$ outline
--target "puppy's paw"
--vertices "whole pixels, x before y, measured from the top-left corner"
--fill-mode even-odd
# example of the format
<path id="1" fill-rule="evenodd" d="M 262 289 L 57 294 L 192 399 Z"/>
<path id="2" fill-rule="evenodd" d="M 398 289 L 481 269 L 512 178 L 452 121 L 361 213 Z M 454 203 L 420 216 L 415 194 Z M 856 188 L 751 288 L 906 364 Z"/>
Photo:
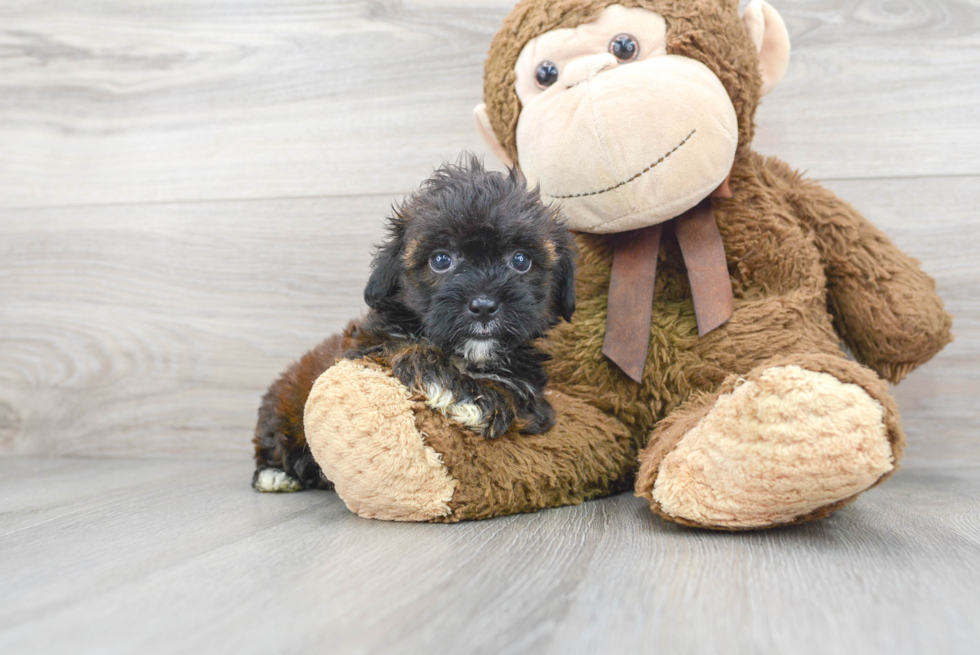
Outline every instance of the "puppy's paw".
<path id="1" fill-rule="evenodd" d="M 483 433 L 487 426 L 486 418 L 481 408 L 476 404 L 469 402 L 461 402 L 447 406 L 446 415 L 453 420 L 476 432 Z"/>
<path id="2" fill-rule="evenodd" d="M 542 400 L 532 411 L 529 416 L 525 417 L 525 423 L 520 430 L 521 434 L 543 434 L 552 428 L 555 424 L 553 409 L 547 401 Z"/>
<path id="3" fill-rule="evenodd" d="M 264 468 L 256 471 L 253 479 L 252 486 L 256 491 L 269 493 L 290 492 L 295 492 L 302 491 L 303 487 L 301 483 L 281 470 L 272 468 Z"/>
<path id="4" fill-rule="evenodd" d="M 482 432 L 483 436 L 487 439 L 495 439 L 501 436 L 507 432 L 513 424 L 514 418 L 513 412 L 508 407 L 492 407 L 484 410 L 484 414 L 486 425 Z"/>
<path id="5" fill-rule="evenodd" d="M 453 392 L 438 384 L 432 383 L 426 385 L 426 405 L 451 419 L 489 439 L 496 439 L 507 431 L 514 421 L 514 414 L 509 404 L 495 394 L 486 390 L 474 399 L 465 393 L 463 398 L 458 398 Z"/>
<path id="6" fill-rule="evenodd" d="M 426 403 L 429 407 L 443 414 L 447 414 L 450 407 L 454 405 L 456 399 L 451 391 L 440 385 L 435 383 L 430 383 L 425 386 Z"/>
<path id="7" fill-rule="evenodd" d="M 470 429 L 481 433 L 486 426 L 482 409 L 472 402 L 458 400 L 450 390 L 435 383 L 426 384 L 426 405 Z"/>
<path id="8" fill-rule="evenodd" d="M 495 439 L 506 433 L 513 423 L 513 414 L 506 408 L 487 407 L 478 402 L 462 402 L 450 406 L 445 415 L 488 439 Z"/>

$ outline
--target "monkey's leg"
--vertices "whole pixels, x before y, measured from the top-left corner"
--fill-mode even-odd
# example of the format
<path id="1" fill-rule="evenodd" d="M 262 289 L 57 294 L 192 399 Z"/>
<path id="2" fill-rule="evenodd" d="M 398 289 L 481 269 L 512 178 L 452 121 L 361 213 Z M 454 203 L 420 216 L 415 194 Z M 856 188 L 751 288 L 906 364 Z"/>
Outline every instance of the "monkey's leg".
<path id="1" fill-rule="evenodd" d="M 306 427 L 311 450 L 349 508 L 361 516 L 391 520 L 456 522 L 460 520 L 484 518 L 571 504 L 625 490 L 631 487 L 638 445 L 623 424 L 584 402 L 554 391 L 548 397 L 555 411 L 556 425 L 546 435 L 517 435 L 513 431 L 496 440 L 488 440 L 412 398 L 410 391 L 386 369 L 373 363 L 345 360 L 330 368 L 316 381 L 307 404 Z"/>
<path id="2" fill-rule="evenodd" d="M 265 395 L 259 410 L 254 439 L 256 468 L 252 481 L 253 489 L 264 492 L 292 492 L 310 488 L 331 489 L 333 485 L 322 477 L 320 469 L 307 446 L 303 424 L 304 407 L 313 384 L 319 375 L 337 361 L 350 346 L 349 327 L 345 333 L 328 338 L 291 365 L 271 386 Z"/>
<path id="3" fill-rule="evenodd" d="M 905 446 L 895 404 L 884 382 L 871 370 L 839 356 L 821 355 L 781 356 L 762 364 L 745 376 L 730 375 L 716 393 L 697 395 L 661 421 L 653 431 L 649 444 L 640 454 L 641 465 L 636 484 L 636 494 L 648 499 L 655 514 L 684 525 L 726 530 L 754 529 L 801 522 L 826 516 L 892 474 Z"/>

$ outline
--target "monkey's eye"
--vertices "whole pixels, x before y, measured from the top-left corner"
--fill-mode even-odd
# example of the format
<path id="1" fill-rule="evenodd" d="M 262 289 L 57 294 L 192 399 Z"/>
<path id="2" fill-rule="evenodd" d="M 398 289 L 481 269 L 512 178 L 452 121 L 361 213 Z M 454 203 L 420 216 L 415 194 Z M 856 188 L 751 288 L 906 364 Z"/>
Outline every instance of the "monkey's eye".
<path id="1" fill-rule="evenodd" d="M 525 273 L 531 268 L 531 259 L 525 252 L 517 251 L 512 256 L 509 263 L 509 266 L 519 273 Z"/>
<path id="2" fill-rule="evenodd" d="M 609 48 L 609 52 L 614 55 L 619 62 L 623 63 L 632 61 L 639 55 L 639 45 L 631 35 L 623 33 L 614 37 L 610 43 Z"/>
<path id="3" fill-rule="evenodd" d="M 432 270 L 437 273 L 444 273 L 450 270 L 455 263 L 453 258 L 449 253 L 443 252 L 437 252 L 430 257 L 429 264 Z"/>
<path id="4" fill-rule="evenodd" d="M 551 86 L 557 81 L 559 73 L 557 65 L 550 61 L 543 61 L 537 67 L 535 75 L 537 85 L 543 89 Z"/>

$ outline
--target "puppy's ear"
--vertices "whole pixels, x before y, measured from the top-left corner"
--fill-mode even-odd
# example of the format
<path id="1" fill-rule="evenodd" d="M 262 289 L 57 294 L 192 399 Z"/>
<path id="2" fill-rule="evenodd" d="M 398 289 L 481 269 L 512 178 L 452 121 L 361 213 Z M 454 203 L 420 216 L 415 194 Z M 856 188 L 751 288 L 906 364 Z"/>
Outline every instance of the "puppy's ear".
<path id="1" fill-rule="evenodd" d="M 402 255 L 405 237 L 404 220 L 396 214 L 395 218 L 390 221 L 389 228 L 389 239 L 377 249 L 372 262 L 372 270 L 364 292 L 364 298 L 367 305 L 373 309 L 380 310 L 390 304 L 392 299 L 400 291 L 400 275 L 402 268 Z"/>
<path id="2" fill-rule="evenodd" d="M 575 280 L 576 267 L 575 262 L 575 252 L 571 247 L 564 245 L 558 249 L 559 258 L 554 270 L 554 278 L 552 293 L 554 306 L 565 321 L 570 322 L 576 307 Z"/>

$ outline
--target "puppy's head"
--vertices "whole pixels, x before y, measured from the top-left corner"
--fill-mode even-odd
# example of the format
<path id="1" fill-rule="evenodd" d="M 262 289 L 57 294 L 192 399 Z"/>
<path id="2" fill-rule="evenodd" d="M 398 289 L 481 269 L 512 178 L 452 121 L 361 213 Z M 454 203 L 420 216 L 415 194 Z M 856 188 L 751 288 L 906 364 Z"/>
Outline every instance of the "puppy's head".
<path id="1" fill-rule="evenodd" d="M 396 209 L 389 223 L 389 239 L 377 250 L 365 296 L 368 305 L 381 313 L 393 316 L 407 313 L 416 317 L 425 337 L 448 353 L 457 353 L 474 362 L 491 359 L 503 349 L 538 338 L 561 318 L 569 321 L 575 308 L 573 240 L 553 209 L 543 205 L 537 190 L 528 190 L 524 177 L 513 168 L 508 175 L 486 170 L 474 156 L 465 161 L 443 166 Z"/>

